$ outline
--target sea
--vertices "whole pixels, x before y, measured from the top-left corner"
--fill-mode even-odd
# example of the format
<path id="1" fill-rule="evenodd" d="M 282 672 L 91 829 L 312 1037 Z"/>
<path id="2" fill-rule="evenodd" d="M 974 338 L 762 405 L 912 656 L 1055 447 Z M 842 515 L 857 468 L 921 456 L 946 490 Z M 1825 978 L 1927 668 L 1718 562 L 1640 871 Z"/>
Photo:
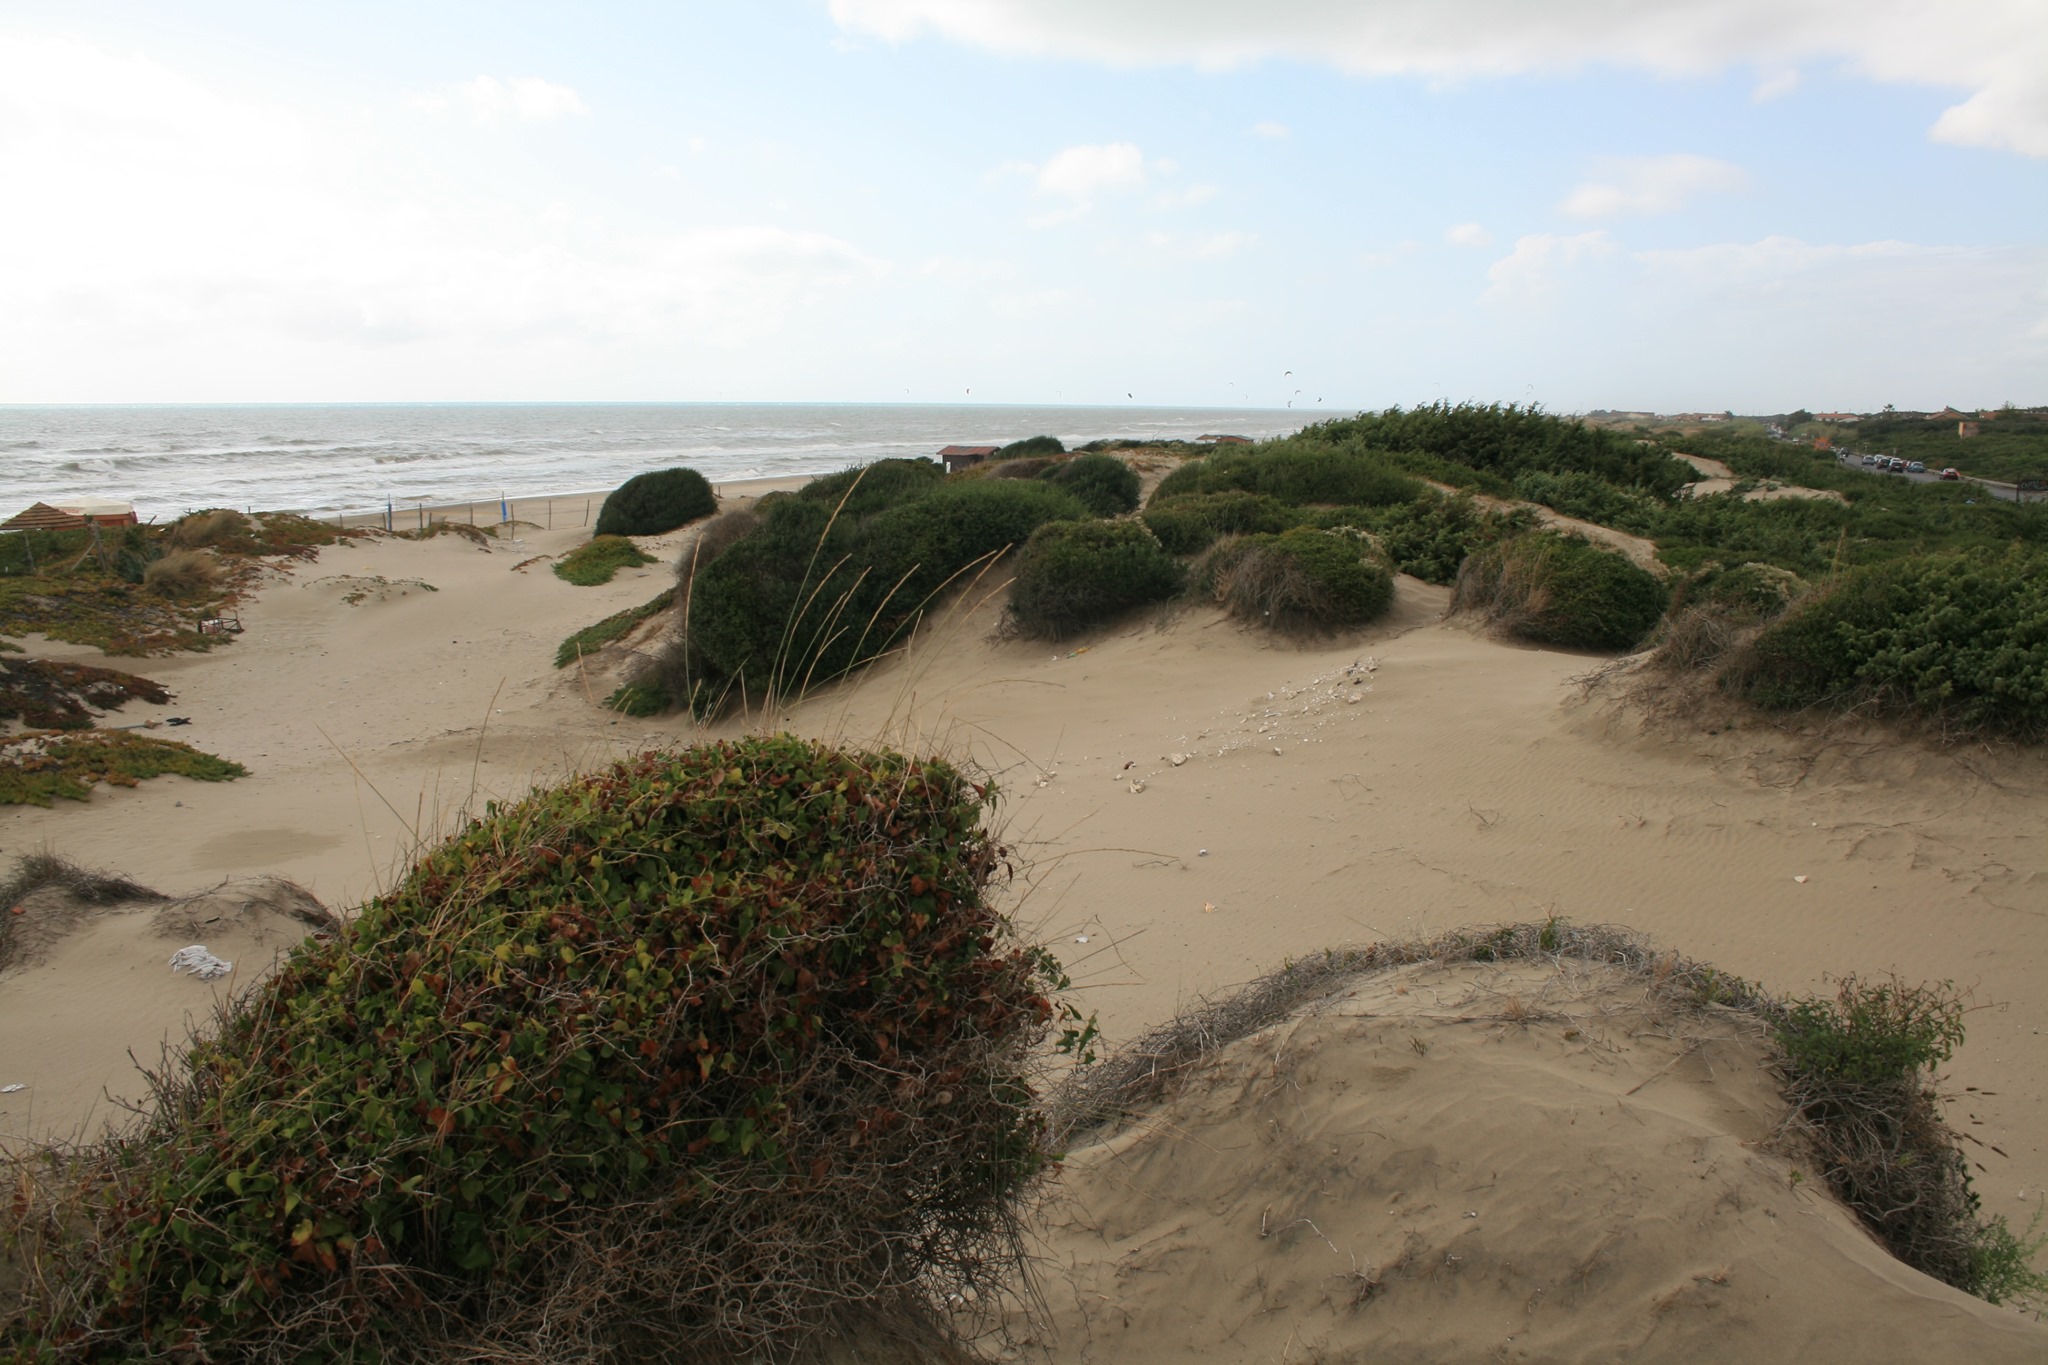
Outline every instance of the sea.
<path id="1" fill-rule="evenodd" d="M 930 457 L 947 444 L 998 444 L 1046 433 L 1073 445 L 1099 438 L 1185 438 L 1224 433 L 1257 438 L 1286 434 L 1325 414 L 1285 410 L 1214 408 L 689 403 L 579 404 L 420 404 L 89 406 L 0 405 L 0 520 L 37 502 L 93 499 L 132 502 L 142 521 L 166 521 L 194 510 L 222 507 L 327 516 L 610 489 L 636 473 L 680 465 L 695 469 L 713 482 L 826 473 L 888 457 Z"/>

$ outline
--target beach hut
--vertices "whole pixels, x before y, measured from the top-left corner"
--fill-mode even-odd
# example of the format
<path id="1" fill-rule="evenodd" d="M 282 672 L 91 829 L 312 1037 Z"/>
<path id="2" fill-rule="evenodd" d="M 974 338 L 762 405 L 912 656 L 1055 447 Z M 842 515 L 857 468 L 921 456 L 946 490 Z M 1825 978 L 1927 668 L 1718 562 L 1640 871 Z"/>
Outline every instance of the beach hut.
<path id="1" fill-rule="evenodd" d="M 90 521 L 104 527 L 134 525 L 138 520 L 131 504 L 101 500 L 74 500 L 61 505 L 38 502 L 0 525 L 0 530 L 33 530 L 54 531 L 84 529 Z"/>
<path id="2" fill-rule="evenodd" d="M 947 474 L 984 462 L 996 454 L 1000 447 L 992 445 L 967 446 L 959 445 L 948 445 L 938 452 L 938 458 Z"/>

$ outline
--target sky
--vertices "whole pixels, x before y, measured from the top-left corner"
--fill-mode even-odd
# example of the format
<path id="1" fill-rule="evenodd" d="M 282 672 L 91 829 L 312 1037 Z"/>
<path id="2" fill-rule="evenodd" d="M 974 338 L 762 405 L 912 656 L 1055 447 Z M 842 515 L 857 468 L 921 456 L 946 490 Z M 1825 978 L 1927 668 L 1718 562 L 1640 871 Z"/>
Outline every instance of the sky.
<path id="1" fill-rule="evenodd" d="M 589 0 L 299 0 L 0 0 L 0 403 L 591 400 L 925 402 L 1284 406 L 1335 413 L 1443 400 L 1538 402 L 1551 410 L 1862 410 L 2048 402 L 2048 5 L 2036 0 Z"/>

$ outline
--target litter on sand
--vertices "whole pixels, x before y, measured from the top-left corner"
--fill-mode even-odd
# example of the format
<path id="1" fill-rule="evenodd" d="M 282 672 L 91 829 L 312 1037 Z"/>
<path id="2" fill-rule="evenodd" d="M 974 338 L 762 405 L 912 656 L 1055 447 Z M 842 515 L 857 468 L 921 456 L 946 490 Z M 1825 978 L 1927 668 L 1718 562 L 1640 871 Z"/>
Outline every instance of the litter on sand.
<path id="1" fill-rule="evenodd" d="M 0 1087 L 0 1094 L 9 1094 L 18 1092 L 27 1088 L 26 1083 L 12 1083 Z"/>
<path id="2" fill-rule="evenodd" d="M 212 980 L 228 974 L 233 968 L 233 963 L 210 953 L 204 945 L 189 945 L 174 952 L 168 960 L 173 973 L 189 973 L 201 980 Z"/>

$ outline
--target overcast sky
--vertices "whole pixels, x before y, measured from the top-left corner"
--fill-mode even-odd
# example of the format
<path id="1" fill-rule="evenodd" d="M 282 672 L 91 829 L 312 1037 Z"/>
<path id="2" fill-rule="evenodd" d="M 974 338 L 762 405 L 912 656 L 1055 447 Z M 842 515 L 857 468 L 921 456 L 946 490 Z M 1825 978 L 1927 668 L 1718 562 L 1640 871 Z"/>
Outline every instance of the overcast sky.
<path id="1" fill-rule="evenodd" d="M 1238 404 L 1346 411 L 1447 398 L 1538 400 L 1554 410 L 1940 407 L 2048 401 L 2048 4 L 2029 0 L 658 0 L 630 3 L 0 0 L 0 402 L 630 399 Z"/>

